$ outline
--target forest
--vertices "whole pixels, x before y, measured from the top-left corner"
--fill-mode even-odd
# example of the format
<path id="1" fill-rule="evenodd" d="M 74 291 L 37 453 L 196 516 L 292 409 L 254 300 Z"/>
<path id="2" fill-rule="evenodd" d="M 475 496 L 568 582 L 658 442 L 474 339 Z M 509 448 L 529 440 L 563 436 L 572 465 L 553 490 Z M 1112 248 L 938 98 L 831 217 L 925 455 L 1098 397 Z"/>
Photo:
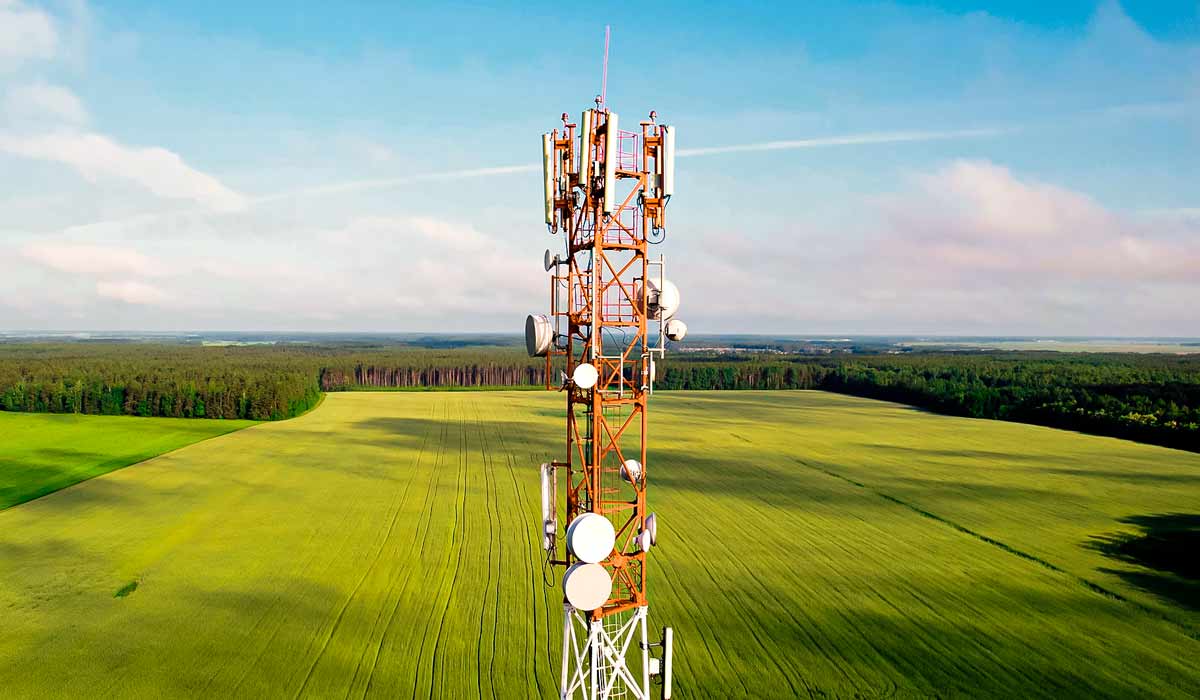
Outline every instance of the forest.
<path id="1" fill-rule="evenodd" d="M 543 361 L 530 359 L 513 343 L 475 345 L 441 342 L 306 342 L 213 346 L 185 343 L 109 342 L 0 343 L 0 410 L 229 419 L 277 420 L 298 415 L 316 404 L 322 392 L 369 389 L 536 386 L 545 382 Z M 1031 423 L 1200 451 L 1200 355 L 1066 353 L 1046 352 L 945 352 L 796 354 L 739 351 L 671 353 L 658 367 L 657 390 L 818 389 L 904 403 L 945 414 Z"/>

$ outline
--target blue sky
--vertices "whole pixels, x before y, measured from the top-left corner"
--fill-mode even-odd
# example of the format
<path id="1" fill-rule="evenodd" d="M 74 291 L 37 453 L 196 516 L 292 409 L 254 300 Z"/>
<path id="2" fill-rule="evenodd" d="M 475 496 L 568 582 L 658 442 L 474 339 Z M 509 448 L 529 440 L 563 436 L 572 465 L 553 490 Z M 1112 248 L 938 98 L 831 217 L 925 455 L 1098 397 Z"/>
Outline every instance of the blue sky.
<path id="1" fill-rule="evenodd" d="M 607 102 L 629 120 L 654 109 L 680 133 L 679 181 L 665 253 L 685 297 L 681 316 L 698 332 L 1195 335 L 1200 322 L 1200 75 L 1200 2 L 822 3 L 820 7 L 707 7 L 695 2 L 613 7 L 608 15 L 568 15 L 561 4 L 187 4 L 0 1 L 0 329 L 514 330 L 544 302 L 541 250 L 552 244 L 540 221 L 539 135 L 588 105 L 599 89 L 604 22 L 613 26 Z"/>

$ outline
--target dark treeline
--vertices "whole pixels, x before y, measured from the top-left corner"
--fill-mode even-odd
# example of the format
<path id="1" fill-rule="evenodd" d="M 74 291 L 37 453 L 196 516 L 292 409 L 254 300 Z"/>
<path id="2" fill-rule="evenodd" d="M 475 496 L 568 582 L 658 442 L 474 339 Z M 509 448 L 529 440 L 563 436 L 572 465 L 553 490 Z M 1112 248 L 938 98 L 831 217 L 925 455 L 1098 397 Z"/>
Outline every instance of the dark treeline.
<path id="1" fill-rule="evenodd" d="M 11 411 L 235 419 L 275 420 L 296 416 L 316 404 L 321 395 L 313 369 L 288 353 L 277 353 L 274 348 L 235 348 L 133 343 L 72 343 L 17 346 L 0 344 L 0 409 Z"/>
<path id="2" fill-rule="evenodd" d="M 218 347 L 164 343 L 0 343 L 0 410 L 220 418 L 280 419 L 297 415 L 314 405 L 323 391 L 425 387 L 495 387 L 544 384 L 544 364 L 512 346 L 433 347 L 401 344 L 305 343 Z M 946 414 L 1027 422 L 1200 451 L 1200 356 L 1030 352 L 792 355 L 750 353 L 677 353 L 659 364 L 657 389 L 820 389 L 905 403 Z"/>
<path id="3" fill-rule="evenodd" d="M 771 359 L 691 358 L 681 361 L 671 360 L 657 385 L 660 389 L 818 389 L 905 403 L 946 414 L 1024 422 L 1124 438 L 1200 452 L 1200 356 L 1114 354 L 1010 353 L 925 353 Z"/>

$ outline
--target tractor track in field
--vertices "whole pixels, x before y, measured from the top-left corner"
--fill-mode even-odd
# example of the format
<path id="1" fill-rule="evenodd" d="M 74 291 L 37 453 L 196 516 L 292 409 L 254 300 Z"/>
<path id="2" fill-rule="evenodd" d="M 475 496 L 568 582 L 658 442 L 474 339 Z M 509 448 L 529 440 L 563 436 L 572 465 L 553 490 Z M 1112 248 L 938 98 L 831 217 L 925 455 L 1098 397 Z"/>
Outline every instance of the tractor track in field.
<path id="1" fill-rule="evenodd" d="M 407 503 L 412 485 L 417 479 L 428 446 L 429 438 L 435 424 L 436 407 L 430 411 L 430 421 L 422 435 L 422 440 L 412 464 L 412 468 L 409 477 L 405 484 L 400 500 L 400 512 Z M 375 671 L 382 648 L 384 635 L 395 613 L 396 606 L 393 606 L 392 611 L 383 627 L 379 643 L 374 645 L 374 653 L 371 657 L 363 692 L 360 697 L 365 698 Z M 349 698 L 358 682 L 367 654 L 360 655 L 353 675 L 343 698 Z M 371 628 L 372 636 L 383 618 L 385 609 L 382 605 Z M 397 607 L 401 597 L 397 596 Z"/>
<path id="2" fill-rule="evenodd" d="M 531 609 L 536 609 L 538 591 L 545 591 L 544 559 L 542 559 L 543 567 L 538 573 L 542 574 L 536 578 L 532 559 L 528 556 L 520 558 L 527 577 L 533 584 L 532 589 L 533 597 L 530 602 Z M 505 462 L 515 493 L 520 495 L 521 491 L 514 462 L 515 455 L 506 442 L 503 430 L 497 430 L 496 435 L 497 441 L 505 458 Z M 531 540 L 528 528 L 518 528 L 525 543 L 525 552 L 530 551 L 534 544 Z M 528 658 L 535 658 L 536 644 L 527 636 L 525 650 Z M 547 640 L 548 645 L 552 644 L 549 635 L 540 633 L 537 624 L 537 619 L 534 615 L 533 624 L 534 633 Z M 519 509 L 523 516 L 522 521 L 528 521 L 532 516 L 526 512 L 527 504 L 519 502 Z M 535 673 L 532 677 L 534 685 L 541 691 L 541 675 Z M 500 606 L 496 605 L 497 631 L 499 628 Z M 548 648 L 547 657 L 553 667 L 552 651 Z M 539 541 L 536 551 L 541 552 Z M 527 671 L 533 672 L 528 666 Z"/>
<path id="3" fill-rule="evenodd" d="M 420 562 L 419 553 L 424 551 L 431 527 L 434 497 L 441 473 L 440 467 L 445 453 L 446 436 L 448 432 L 448 421 L 444 420 L 439 422 L 441 429 L 433 466 L 430 473 L 431 487 L 426 489 L 421 512 L 416 524 L 416 534 L 409 549 L 409 554 L 418 553 L 417 561 Z M 397 614 L 403 602 L 409 594 L 411 584 L 421 585 L 420 576 L 404 576 L 404 583 L 395 601 L 380 639 L 376 646 L 376 656 L 380 654 L 391 639 Z M 374 686 L 376 666 L 373 666 L 361 696 L 363 698 L 368 696 Z"/>
<path id="4" fill-rule="evenodd" d="M 374 571 L 381 560 L 383 552 L 386 548 L 394 533 L 398 519 L 403 508 L 404 497 L 407 492 L 408 482 L 404 489 L 395 495 L 392 502 L 388 527 L 373 556 L 370 563 L 363 572 L 351 593 L 341 607 L 328 634 L 323 641 L 315 658 L 308 668 L 303 681 L 295 697 L 303 695 L 317 667 L 327 651 L 329 643 L 336 635 L 348 610 L 364 584 Z"/>
<path id="5" fill-rule="evenodd" d="M 473 401 L 470 405 L 473 412 L 480 442 L 481 458 L 483 467 L 482 472 L 485 488 L 485 505 L 488 521 L 496 524 L 495 538 L 488 536 L 488 566 L 489 578 L 487 590 L 491 591 L 493 585 L 498 585 L 501 574 L 500 563 L 503 559 L 503 524 L 498 513 L 494 512 L 494 502 L 498 497 L 493 470 L 494 465 L 486 426 L 482 419 L 477 402 Z M 495 698 L 494 688 L 490 688 L 490 680 L 495 674 L 496 638 L 499 627 L 499 605 L 493 605 L 493 626 L 489 641 L 491 649 L 486 674 L 484 668 L 483 641 L 478 645 L 476 656 L 478 669 L 477 674 L 480 688 L 488 687 Z M 482 638 L 488 606 L 486 604 L 480 607 L 479 630 Z M 491 596 L 485 594 L 485 599 L 491 600 Z"/>
<path id="6" fill-rule="evenodd" d="M 1134 608 L 1151 616 L 1169 623 L 1187 636 L 1195 640 L 1200 640 L 1200 630 L 1196 630 L 1150 607 L 1126 597 L 1114 591 L 1067 570 L 1047 560 L 1016 548 L 1001 541 L 978 532 L 914 504 L 878 490 L 866 484 L 828 469 L 807 462 L 797 457 L 792 457 L 793 461 L 806 468 L 842 481 L 869 492 L 884 500 L 904 508 L 918 515 L 943 525 L 1007 553 L 1072 579 L 1083 588 L 1111 600 L 1127 604 Z"/>
<path id="7" fill-rule="evenodd" d="M 465 536 L 465 526 L 467 490 L 465 486 L 468 474 L 467 440 L 466 421 L 460 416 L 459 422 L 460 434 L 459 457 L 459 468 L 456 472 L 456 492 L 462 496 L 456 501 L 454 523 L 446 557 L 447 564 L 453 561 L 453 573 L 438 618 L 438 628 L 433 647 L 433 673 L 430 679 L 429 700 L 439 697 L 437 693 L 445 672 L 445 666 L 440 654 L 447 616 L 461 569 L 462 557 L 457 555 L 461 553 Z"/>

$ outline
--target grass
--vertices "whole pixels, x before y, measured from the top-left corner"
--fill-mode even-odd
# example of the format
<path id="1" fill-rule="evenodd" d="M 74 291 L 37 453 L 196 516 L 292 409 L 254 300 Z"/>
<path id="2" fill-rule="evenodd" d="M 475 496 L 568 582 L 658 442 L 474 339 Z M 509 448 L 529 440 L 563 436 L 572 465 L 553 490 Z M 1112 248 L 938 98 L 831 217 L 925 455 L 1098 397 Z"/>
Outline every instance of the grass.
<path id="1" fill-rule="evenodd" d="M 120 416 L 86 416 L 70 414 L 31 414 L 0 412 L 0 510 L 37 498 L 99 475 L 136 463 L 192 443 L 253 425 L 254 421 L 191 420 L 163 418 L 140 418 Z"/>
<path id="2" fill-rule="evenodd" d="M 892 404 L 814 392 L 656 394 L 652 411 L 651 500 L 661 520 L 651 568 L 651 624 L 676 627 L 676 697 L 1196 697 L 1200 692 L 1198 611 L 1186 592 L 1190 548 L 1161 543 L 1181 532 L 1191 537 L 1200 498 L 1200 455 L 1023 425 L 935 416 Z M 8 697 L 209 695 L 219 697 L 554 697 L 561 630 L 561 593 L 544 585 L 537 543 L 537 464 L 561 450 L 560 393 L 335 393 L 310 414 L 193 445 L 0 513 L 0 684 Z"/>

